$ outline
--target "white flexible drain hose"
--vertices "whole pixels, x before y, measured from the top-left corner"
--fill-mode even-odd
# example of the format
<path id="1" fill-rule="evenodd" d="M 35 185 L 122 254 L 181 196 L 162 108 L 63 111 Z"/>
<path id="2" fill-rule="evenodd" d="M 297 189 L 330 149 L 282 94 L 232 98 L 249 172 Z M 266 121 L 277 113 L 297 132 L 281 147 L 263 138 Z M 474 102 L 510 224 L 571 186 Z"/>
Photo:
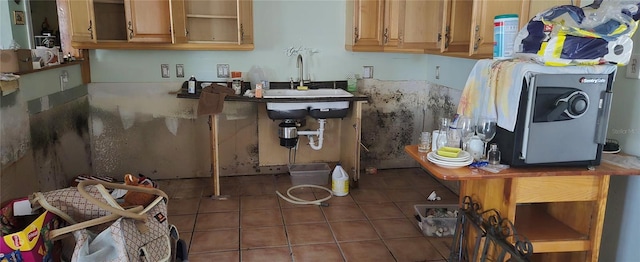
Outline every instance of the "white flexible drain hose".
<path id="1" fill-rule="evenodd" d="M 283 195 L 278 191 L 276 191 L 276 194 L 283 199 L 288 202 L 294 204 L 312 205 L 329 206 L 326 202 L 331 198 L 333 194 L 331 190 L 325 187 L 320 186 L 316 185 L 299 185 L 288 188 L 287 193 L 288 198 Z M 321 199 L 313 200 L 307 200 L 296 197 L 291 194 L 291 190 L 299 188 L 303 188 L 305 187 L 316 188 L 324 190 L 329 192 L 329 196 Z"/>

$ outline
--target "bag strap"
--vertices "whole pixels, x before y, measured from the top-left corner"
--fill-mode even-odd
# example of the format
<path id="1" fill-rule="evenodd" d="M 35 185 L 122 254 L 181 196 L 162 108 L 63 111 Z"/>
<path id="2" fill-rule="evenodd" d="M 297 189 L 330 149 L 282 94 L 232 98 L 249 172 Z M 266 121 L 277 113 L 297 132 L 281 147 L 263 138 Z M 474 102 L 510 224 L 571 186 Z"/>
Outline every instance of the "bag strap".
<path id="1" fill-rule="evenodd" d="M 96 185 L 100 184 L 108 188 L 112 188 L 125 189 L 130 191 L 134 191 L 152 194 L 163 198 L 168 200 L 168 197 L 165 192 L 155 188 L 151 188 L 111 183 L 94 180 L 84 180 L 79 183 L 77 187 L 80 194 L 90 202 L 100 207 L 101 208 L 110 212 L 113 214 L 117 214 L 123 217 L 132 218 L 138 220 L 145 220 L 146 218 L 144 212 L 138 213 L 122 209 L 123 208 L 118 209 L 95 198 L 86 192 L 85 186 L 92 185 Z M 152 202 L 153 206 L 150 203 L 145 210 L 147 210 L 159 203 L 157 198 L 156 201 Z M 109 195 L 108 198 L 114 199 Z M 108 196 L 104 196 L 105 198 Z"/>
<path id="2" fill-rule="evenodd" d="M 119 219 L 121 216 L 117 214 L 111 214 L 106 216 L 78 223 L 61 228 L 52 230 L 50 230 L 46 238 L 53 241 L 63 238 L 61 236 L 74 231 L 98 225 Z M 142 206 L 137 206 L 127 210 L 131 212 L 138 212 L 144 209 Z"/>
<path id="3" fill-rule="evenodd" d="M 35 192 L 34 195 L 34 199 L 32 199 L 38 202 L 36 203 L 39 203 L 41 207 L 63 219 L 67 222 L 71 224 L 76 224 L 77 222 L 70 216 L 59 209 L 55 207 L 49 203 L 41 192 Z"/>

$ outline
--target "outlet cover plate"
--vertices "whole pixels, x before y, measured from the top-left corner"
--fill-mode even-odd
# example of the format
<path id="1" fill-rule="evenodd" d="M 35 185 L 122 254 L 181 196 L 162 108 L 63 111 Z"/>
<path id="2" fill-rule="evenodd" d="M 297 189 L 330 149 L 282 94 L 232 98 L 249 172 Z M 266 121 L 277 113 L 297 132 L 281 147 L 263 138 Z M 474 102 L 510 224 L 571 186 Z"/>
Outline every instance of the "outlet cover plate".
<path id="1" fill-rule="evenodd" d="M 168 78 L 170 77 L 169 68 L 169 64 L 161 64 L 161 74 L 162 78 Z"/>
<path id="2" fill-rule="evenodd" d="M 176 64 L 176 77 L 180 78 L 184 78 L 184 65 L 182 64 Z"/>
<path id="3" fill-rule="evenodd" d="M 368 79 L 373 78 L 373 66 L 363 66 L 363 79 Z"/>
<path id="4" fill-rule="evenodd" d="M 217 64 L 217 78 L 229 78 L 230 76 L 229 68 L 229 64 Z"/>

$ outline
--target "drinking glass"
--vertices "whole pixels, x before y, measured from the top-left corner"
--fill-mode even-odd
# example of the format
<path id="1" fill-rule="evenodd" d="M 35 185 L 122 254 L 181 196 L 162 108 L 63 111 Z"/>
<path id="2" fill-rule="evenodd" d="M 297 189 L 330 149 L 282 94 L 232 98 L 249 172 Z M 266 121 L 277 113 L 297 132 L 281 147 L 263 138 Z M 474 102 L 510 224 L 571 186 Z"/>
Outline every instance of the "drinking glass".
<path id="1" fill-rule="evenodd" d="M 440 121 L 440 128 L 436 142 L 437 148 L 433 149 L 435 151 L 440 148 L 446 146 L 447 146 L 447 132 L 449 128 L 449 124 L 450 122 L 449 118 L 441 118 Z"/>
<path id="2" fill-rule="evenodd" d="M 462 147 L 466 152 L 468 145 L 470 138 L 475 135 L 475 125 L 472 118 L 468 116 L 463 115 L 459 117 L 458 122 L 457 128 L 459 129 L 462 137 Z"/>
<path id="3" fill-rule="evenodd" d="M 418 152 L 422 153 L 426 153 L 430 151 L 431 149 L 431 133 L 429 132 L 422 132 L 421 135 L 420 139 L 420 143 L 418 145 Z"/>
<path id="4" fill-rule="evenodd" d="M 484 144 L 483 155 L 483 159 L 486 159 L 486 155 L 487 143 L 493 139 L 496 133 L 497 120 L 495 118 L 487 117 L 481 117 L 479 120 L 478 125 L 476 131 L 478 135 L 478 137 L 482 140 Z"/>

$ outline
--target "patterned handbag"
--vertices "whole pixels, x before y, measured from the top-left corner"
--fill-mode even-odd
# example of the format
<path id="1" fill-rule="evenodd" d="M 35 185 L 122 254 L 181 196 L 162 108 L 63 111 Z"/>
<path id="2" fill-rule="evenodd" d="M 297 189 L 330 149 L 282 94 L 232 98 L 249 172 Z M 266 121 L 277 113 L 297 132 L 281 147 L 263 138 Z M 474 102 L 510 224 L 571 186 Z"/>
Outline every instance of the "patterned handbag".
<path id="1" fill-rule="evenodd" d="M 56 239 L 72 231 L 76 241 L 71 261 L 171 261 L 171 247 L 170 226 L 167 219 L 167 195 L 159 189 L 132 186 L 89 180 L 79 183 L 75 192 L 80 197 L 69 203 L 62 204 L 59 197 L 55 199 L 56 207 L 51 204 L 51 198 L 45 199 L 34 197 L 42 206 L 56 214 L 60 212 L 71 225 L 49 232 L 49 239 Z M 157 196 L 150 204 L 143 208 L 139 206 L 126 210 L 118 205 L 105 188 L 117 188 L 153 194 Z M 62 209 L 75 215 L 62 213 Z M 61 194 L 47 194 L 47 196 L 55 195 L 59 196 Z M 83 221 L 86 217 L 91 219 Z M 66 219 L 71 218 L 72 222 Z"/>

